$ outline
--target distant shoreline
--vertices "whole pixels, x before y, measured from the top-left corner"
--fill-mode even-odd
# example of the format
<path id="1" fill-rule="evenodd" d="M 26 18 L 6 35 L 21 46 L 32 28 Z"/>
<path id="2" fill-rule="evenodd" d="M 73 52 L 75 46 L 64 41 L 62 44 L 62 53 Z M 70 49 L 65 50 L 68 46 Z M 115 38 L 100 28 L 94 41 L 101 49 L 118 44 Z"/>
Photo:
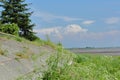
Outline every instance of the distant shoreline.
<path id="1" fill-rule="evenodd" d="M 115 48 L 70 48 L 66 49 L 68 50 L 75 53 L 80 54 L 102 54 L 105 55 L 103 54 L 107 55 L 105 54 L 110 55 L 120 55 L 120 47 L 115 47 L 117 48 L 113 47 Z"/>

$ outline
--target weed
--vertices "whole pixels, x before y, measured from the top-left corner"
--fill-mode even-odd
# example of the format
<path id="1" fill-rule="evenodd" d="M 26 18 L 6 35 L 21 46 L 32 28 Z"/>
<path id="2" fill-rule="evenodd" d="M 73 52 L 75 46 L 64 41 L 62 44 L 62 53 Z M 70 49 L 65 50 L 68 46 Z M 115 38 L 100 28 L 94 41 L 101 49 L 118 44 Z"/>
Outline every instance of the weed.
<path id="1" fill-rule="evenodd" d="M 38 54 L 32 54 L 31 57 L 32 60 L 35 61 L 39 58 L 43 56 L 45 53 L 46 52 L 42 52 Z"/>
<path id="2" fill-rule="evenodd" d="M 44 41 L 45 45 L 48 45 L 55 49 L 57 48 L 57 44 L 56 46 L 51 40 L 49 36 L 50 35 L 46 35 L 46 40 L 45 43 Z"/>
<path id="3" fill-rule="evenodd" d="M 29 57 L 29 55 L 21 53 L 16 53 L 16 56 L 20 57 L 18 58 L 28 59 Z"/>
<path id="4" fill-rule="evenodd" d="M 15 40 L 21 42 L 22 42 L 22 38 L 16 37 Z"/>
<path id="5" fill-rule="evenodd" d="M 20 61 L 18 57 L 15 57 L 14 59 L 19 62 Z"/>
<path id="6" fill-rule="evenodd" d="M 29 50 L 29 48 L 24 46 L 24 50 L 22 52 L 18 52 L 17 51 L 16 56 L 20 58 L 27 59 L 32 58 L 30 57 L 34 54 Z"/>
<path id="7" fill-rule="evenodd" d="M 71 61 L 72 61 L 72 56 L 71 56 L 68 54 L 64 54 L 64 50 L 63 50 L 62 46 L 58 46 L 57 51 L 58 52 L 49 58 L 47 64 L 48 62 L 48 70 L 44 72 L 43 76 L 43 80 L 67 80 L 63 78 L 65 77 L 64 76 L 66 72 L 64 71 L 68 71 L 69 67 L 69 65 L 72 65 L 68 63 Z"/>
<path id="8" fill-rule="evenodd" d="M 0 47 L 0 55 L 5 55 L 5 53 Z"/>
<path id="9" fill-rule="evenodd" d="M 39 56 L 37 54 L 33 54 L 31 57 L 33 61 L 36 61 Z"/>

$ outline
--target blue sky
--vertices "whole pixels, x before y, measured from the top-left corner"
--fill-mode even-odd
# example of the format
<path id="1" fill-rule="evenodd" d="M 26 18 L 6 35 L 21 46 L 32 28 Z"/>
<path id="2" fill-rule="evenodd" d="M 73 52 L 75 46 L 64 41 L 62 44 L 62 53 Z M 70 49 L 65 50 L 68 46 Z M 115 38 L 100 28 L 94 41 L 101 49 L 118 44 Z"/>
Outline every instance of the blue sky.
<path id="1" fill-rule="evenodd" d="M 30 10 L 35 12 L 33 14 L 31 17 L 32 20 L 36 25 L 34 29 L 35 32 L 37 32 L 37 36 L 38 36 L 43 39 L 46 39 L 46 35 L 49 35 L 50 39 L 54 42 L 56 43 L 60 41 L 63 45 L 65 47 L 71 47 L 69 48 L 76 47 L 120 47 L 120 0 L 77 0 L 51 0 L 53 1 L 47 0 L 27 0 L 28 3 L 32 3 L 32 5 L 28 6 L 32 9 Z"/>

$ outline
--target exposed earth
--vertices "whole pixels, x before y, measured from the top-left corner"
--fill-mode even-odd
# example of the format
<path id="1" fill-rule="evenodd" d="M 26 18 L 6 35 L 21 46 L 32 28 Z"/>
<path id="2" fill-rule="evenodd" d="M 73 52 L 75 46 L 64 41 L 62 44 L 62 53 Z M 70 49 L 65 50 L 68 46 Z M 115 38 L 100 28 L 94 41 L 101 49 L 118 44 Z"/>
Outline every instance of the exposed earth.
<path id="1" fill-rule="evenodd" d="M 46 67 L 46 61 L 51 54 L 54 53 L 54 49 L 47 45 L 39 46 L 41 45 L 34 44 L 29 41 L 25 40 L 20 40 L 14 36 L 2 33 L 0 33 L 0 80 L 14 80 L 18 77 L 24 75 L 25 75 L 33 71 L 34 71 L 34 69 L 38 68 L 45 69 Z"/>

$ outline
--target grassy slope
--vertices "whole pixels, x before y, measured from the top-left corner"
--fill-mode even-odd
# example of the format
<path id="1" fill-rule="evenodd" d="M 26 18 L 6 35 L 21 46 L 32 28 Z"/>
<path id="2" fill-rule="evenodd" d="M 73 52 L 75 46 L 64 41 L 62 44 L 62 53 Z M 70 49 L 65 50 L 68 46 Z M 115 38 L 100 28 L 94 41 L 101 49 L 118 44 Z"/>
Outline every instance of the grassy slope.
<path id="1" fill-rule="evenodd" d="M 46 42 L 38 40 L 39 41 L 31 42 L 27 41 L 23 39 L 14 37 L 14 38 L 9 37 L 11 38 L 5 36 L 5 38 L 1 37 L 0 38 L 0 43 L 2 46 L 0 47 L 8 50 L 5 54 L 3 50 L 3 49 L 0 50 L 1 57 L 0 58 L 0 62 L 2 59 L 6 59 L 6 58 L 10 60 L 9 58 L 13 59 L 13 62 L 11 61 L 7 63 L 5 63 L 6 68 L 11 70 L 12 73 L 16 73 L 12 75 L 11 79 L 9 79 L 9 75 L 10 72 L 3 74 L 5 73 L 0 74 L 0 78 L 3 80 L 10 80 L 14 78 L 12 77 L 15 77 L 20 76 L 16 79 L 19 80 L 120 80 L 120 56 L 115 56 L 97 55 L 82 55 L 80 54 L 78 55 L 70 53 L 70 52 L 63 49 L 62 46 L 56 46 L 49 41 Z M 3 75 L 7 75 L 8 77 L 7 79 L 5 79 L 1 77 L 6 77 Z M 5 71 L 4 69 L 0 67 L 0 69 L 0 70 L 4 72 Z M 12 48 L 16 48 L 17 50 L 11 52 L 10 50 L 15 50 Z M 8 47 L 5 47 L 6 43 L 8 43 L 7 46 Z M 4 65 L 0 63 L 0 66 L 2 66 Z M 10 68 L 13 67 L 16 68 L 14 69 Z M 11 44 L 13 41 L 14 45 Z M 12 66 L 10 64 L 14 64 L 13 63 L 15 64 Z M 19 70 L 16 69 L 19 67 Z M 47 59 L 47 63 L 46 65 L 46 61 Z M 9 66 L 8 63 L 10 63 Z M 21 51 L 22 49 L 22 53 Z M 20 72 L 21 70 L 21 74 Z"/>
<path id="2" fill-rule="evenodd" d="M 48 57 L 49 59 L 49 56 L 55 52 L 55 45 L 49 42 L 50 43 L 40 40 L 38 40 L 34 42 L 31 42 L 21 38 L 11 35 L 3 33 L 0 33 L 0 79 L 3 80 L 13 80 L 18 77 L 29 73 L 35 70 L 36 69 L 41 67 L 42 70 L 47 69 L 45 68 L 46 66 L 46 61 Z"/>
<path id="3" fill-rule="evenodd" d="M 51 57 L 50 58 L 48 62 L 48 68 L 46 72 L 45 70 L 42 79 L 39 75 L 39 72 L 41 71 L 38 70 L 35 72 L 29 75 L 23 77 L 23 76 L 17 80 L 33 80 L 31 79 L 40 80 L 120 80 L 120 56 L 114 56 L 98 55 L 73 55 L 69 53 L 70 54 L 66 54 L 66 52 L 62 53 L 61 51 L 58 51 L 57 55 L 55 55 Z"/>
<path id="4" fill-rule="evenodd" d="M 54 55 L 48 59 L 48 68 L 46 72 L 45 70 L 42 79 L 39 75 L 39 73 L 40 71 L 38 70 L 35 72 L 29 75 L 25 76 L 21 78 L 18 79 L 23 80 L 30 80 L 35 78 L 35 80 L 120 80 L 120 56 L 97 55 L 93 55 L 85 54 L 87 55 L 81 54 L 72 54 L 67 51 L 63 50 L 62 47 L 59 47 L 57 51 L 56 55 Z"/>

